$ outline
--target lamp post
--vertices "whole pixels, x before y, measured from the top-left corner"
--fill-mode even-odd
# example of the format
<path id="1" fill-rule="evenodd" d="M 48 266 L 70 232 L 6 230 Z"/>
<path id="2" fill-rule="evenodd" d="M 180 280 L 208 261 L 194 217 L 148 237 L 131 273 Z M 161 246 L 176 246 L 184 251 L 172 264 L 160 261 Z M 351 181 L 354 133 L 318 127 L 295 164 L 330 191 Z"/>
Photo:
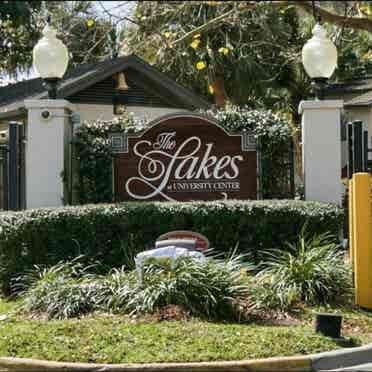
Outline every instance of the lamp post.
<path id="1" fill-rule="evenodd" d="M 67 68 L 68 62 L 68 50 L 61 40 L 57 39 L 56 34 L 56 30 L 50 26 L 50 18 L 48 17 L 47 24 L 43 30 L 43 36 L 34 47 L 33 52 L 33 64 L 35 69 L 41 76 L 48 91 L 48 99 L 57 99 L 57 86 L 64 74 Z"/>
<path id="2" fill-rule="evenodd" d="M 327 36 L 326 31 L 318 22 L 312 30 L 313 37 L 306 42 L 302 50 L 302 62 L 306 72 L 312 80 L 312 86 L 317 99 L 323 99 L 325 86 L 327 85 L 327 81 L 331 76 L 337 66 L 337 50 L 334 44 Z"/>

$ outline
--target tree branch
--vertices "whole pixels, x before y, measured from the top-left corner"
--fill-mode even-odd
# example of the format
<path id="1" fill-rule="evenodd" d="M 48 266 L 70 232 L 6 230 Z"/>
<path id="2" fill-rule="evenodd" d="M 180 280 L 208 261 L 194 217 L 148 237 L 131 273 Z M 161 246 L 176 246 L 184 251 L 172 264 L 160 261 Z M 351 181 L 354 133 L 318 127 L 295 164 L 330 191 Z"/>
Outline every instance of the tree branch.
<path id="1" fill-rule="evenodd" d="M 340 15 L 333 13 L 318 6 L 316 6 L 316 10 L 322 20 L 334 24 L 359 30 L 367 31 L 372 33 L 372 20 L 367 18 L 353 17 L 346 15 Z M 182 36 L 171 43 L 172 46 L 181 42 L 191 39 L 194 35 L 208 30 L 235 13 L 239 13 L 239 10 L 243 10 L 252 9 L 259 4 L 257 1 L 251 1 L 249 2 L 243 2 L 236 8 L 234 8 L 227 12 L 217 17 L 212 19 Z M 312 14 L 313 11 L 311 2 L 305 1 L 298 1 L 272 1 L 271 5 L 280 7 L 288 5 L 295 5 L 302 9 L 308 13 Z"/>
<path id="2" fill-rule="evenodd" d="M 316 9 L 322 20 L 331 23 L 359 30 L 367 31 L 372 33 L 372 20 L 367 18 L 355 17 L 351 17 L 343 15 L 339 15 L 328 11 L 316 5 Z M 291 3 L 296 5 L 308 13 L 312 14 L 312 6 L 310 2 L 304 1 L 289 1 L 286 3 Z"/>
<path id="3" fill-rule="evenodd" d="M 179 43 L 192 38 L 195 34 L 200 33 L 209 29 L 217 23 L 224 20 L 231 15 L 237 10 L 235 8 L 215 18 L 211 19 L 211 20 L 187 33 L 181 37 L 177 39 L 171 43 L 172 46 Z"/>

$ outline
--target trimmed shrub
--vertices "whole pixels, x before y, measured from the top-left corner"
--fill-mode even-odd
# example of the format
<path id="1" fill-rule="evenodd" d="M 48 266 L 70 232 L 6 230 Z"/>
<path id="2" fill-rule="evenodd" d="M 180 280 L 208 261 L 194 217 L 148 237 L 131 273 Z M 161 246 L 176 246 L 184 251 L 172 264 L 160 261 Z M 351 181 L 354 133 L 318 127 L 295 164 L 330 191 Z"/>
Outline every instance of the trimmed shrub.
<path id="1" fill-rule="evenodd" d="M 203 234 L 209 238 L 212 246 L 216 251 L 227 252 L 238 244 L 238 253 L 246 253 L 255 264 L 260 263 L 260 251 L 283 246 L 286 241 L 294 243 L 302 227 L 306 222 L 309 234 L 318 234 L 329 232 L 337 236 L 343 216 L 342 210 L 333 205 L 292 200 L 272 200 L 270 201 L 229 201 L 170 203 L 132 203 L 31 210 L 20 212 L 0 213 L 0 284 L 3 292 L 10 293 L 12 278 L 27 271 L 35 265 L 53 265 L 61 261 L 69 260 L 79 255 L 84 255 L 89 262 L 100 262 L 107 270 L 131 263 L 131 258 L 137 252 L 153 247 L 156 239 L 161 234 L 174 230 L 192 230 Z"/>

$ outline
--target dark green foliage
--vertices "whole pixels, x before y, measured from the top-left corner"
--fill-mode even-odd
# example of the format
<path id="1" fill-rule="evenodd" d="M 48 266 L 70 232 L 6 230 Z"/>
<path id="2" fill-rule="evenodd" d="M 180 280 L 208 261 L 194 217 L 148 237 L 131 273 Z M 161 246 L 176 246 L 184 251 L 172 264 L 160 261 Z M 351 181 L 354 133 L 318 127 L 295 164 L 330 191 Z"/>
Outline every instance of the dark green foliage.
<path id="1" fill-rule="evenodd" d="M 77 195 L 77 203 L 81 204 L 113 202 L 112 183 L 112 158 L 109 137 L 109 132 L 125 129 L 129 132 L 131 131 L 143 129 L 143 121 L 136 119 L 131 115 L 127 113 L 111 121 L 104 121 L 98 120 L 92 123 L 84 123 L 77 131 L 74 140 L 74 157 L 76 160 L 76 181 L 74 187 Z"/>
<path id="2" fill-rule="evenodd" d="M 76 166 L 78 182 L 75 186 L 78 202 L 82 204 L 89 203 L 111 202 L 113 197 L 112 192 L 112 161 L 108 135 L 110 130 L 112 130 L 116 127 L 109 126 L 99 122 L 100 125 L 83 125 L 78 131 L 75 137 L 74 144 L 74 151 L 77 167 Z"/>
<path id="3" fill-rule="evenodd" d="M 285 120 L 270 110 L 253 110 L 246 106 L 241 107 L 228 105 L 222 109 L 205 111 L 206 114 L 213 117 L 223 128 L 232 133 L 242 133 L 243 130 L 251 130 L 258 141 L 258 147 L 260 154 L 261 163 L 258 170 L 260 183 L 259 183 L 260 193 L 264 199 L 277 198 L 290 198 L 294 196 L 294 186 L 291 182 L 291 171 L 294 172 L 292 141 L 291 135 L 292 131 L 287 120 Z"/>
<path id="4" fill-rule="evenodd" d="M 259 263 L 260 251 L 283 246 L 286 241 L 294 243 L 302 227 L 306 221 L 309 234 L 329 232 L 336 236 L 343 217 L 342 210 L 333 205 L 319 203 L 290 200 L 272 200 L 270 201 L 230 201 L 171 203 L 129 203 L 113 205 L 90 205 L 82 207 L 69 207 L 54 209 L 43 209 L 4 213 L 0 214 L 0 280 L 2 291 L 9 293 L 11 279 L 37 265 L 52 265 L 62 261 L 72 259 L 81 254 L 90 262 L 99 262 L 108 269 L 130 264 L 133 253 L 152 247 L 157 237 L 162 234 L 174 230 L 192 230 L 206 235 L 215 249 L 226 253 L 238 244 L 238 253 L 247 253 L 255 263 Z"/>

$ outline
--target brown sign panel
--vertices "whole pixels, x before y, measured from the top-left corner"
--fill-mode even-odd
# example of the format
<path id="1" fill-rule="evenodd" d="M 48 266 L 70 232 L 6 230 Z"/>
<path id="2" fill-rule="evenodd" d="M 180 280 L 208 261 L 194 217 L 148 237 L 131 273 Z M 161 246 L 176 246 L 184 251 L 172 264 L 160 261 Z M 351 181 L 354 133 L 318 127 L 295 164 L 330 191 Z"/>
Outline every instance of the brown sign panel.
<path id="1" fill-rule="evenodd" d="M 114 189 L 116 201 L 179 201 L 202 200 L 235 199 L 256 199 L 257 193 L 257 161 L 254 141 L 253 137 L 247 132 L 240 135 L 230 135 L 210 119 L 199 115 L 182 113 L 168 116 L 159 119 L 148 129 L 140 135 L 127 135 L 123 132 L 112 134 L 111 138 L 114 154 Z"/>

